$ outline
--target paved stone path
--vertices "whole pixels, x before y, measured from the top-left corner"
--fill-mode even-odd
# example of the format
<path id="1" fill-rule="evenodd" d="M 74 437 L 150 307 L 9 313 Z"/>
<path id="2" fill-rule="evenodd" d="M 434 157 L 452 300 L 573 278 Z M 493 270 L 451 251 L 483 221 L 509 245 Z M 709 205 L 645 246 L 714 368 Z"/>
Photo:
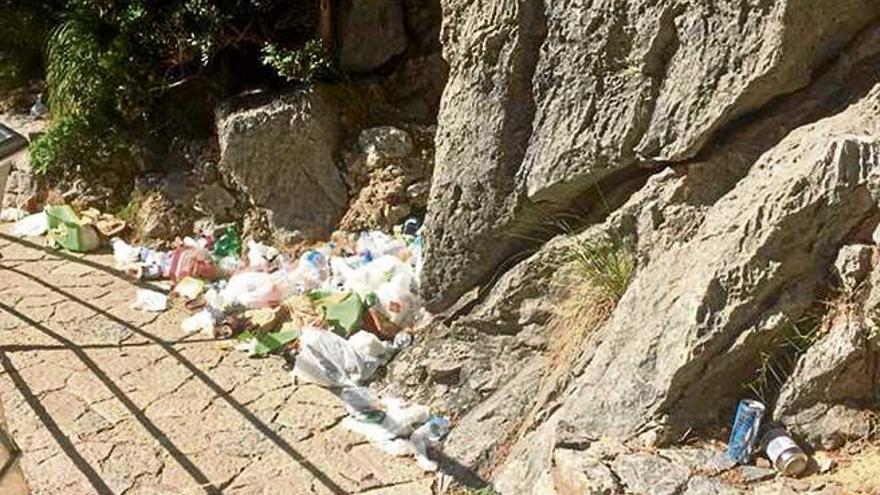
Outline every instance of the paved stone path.
<path id="1" fill-rule="evenodd" d="M 208 493 L 251 494 L 331 494 L 412 495 L 431 494 L 431 480 L 409 459 L 392 459 L 338 425 L 345 413 L 332 394 L 315 386 L 295 385 L 278 357 L 255 361 L 238 352 L 225 349 L 223 343 L 198 336 L 183 338 L 178 324 L 185 315 L 180 309 L 154 314 L 129 309 L 137 286 L 114 271 L 110 254 L 82 257 L 43 249 L 41 239 L 20 240 L 9 237 L 7 227 L 0 229 L 0 393 L 10 432 L 25 454 L 20 462 L 32 494 L 185 494 Z"/>

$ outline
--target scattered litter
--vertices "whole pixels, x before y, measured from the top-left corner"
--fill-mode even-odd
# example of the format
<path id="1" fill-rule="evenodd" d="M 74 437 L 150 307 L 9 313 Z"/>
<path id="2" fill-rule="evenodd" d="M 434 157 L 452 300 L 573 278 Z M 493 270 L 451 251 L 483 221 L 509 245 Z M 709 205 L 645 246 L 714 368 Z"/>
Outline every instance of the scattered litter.
<path id="1" fill-rule="evenodd" d="M 313 291 L 308 296 L 314 304 L 321 311 L 324 321 L 338 333 L 344 337 L 349 335 L 358 328 L 361 323 L 364 309 L 362 301 L 358 295 L 352 292 Z"/>
<path id="2" fill-rule="evenodd" d="M 726 452 L 728 458 L 740 464 L 748 463 L 755 448 L 763 416 L 766 409 L 764 405 L 759 401 L 743 399 L 739 403 L 736 412 L 734 423 Z"/>
<path id="3" fill-rule="evenodd" d="M 422 248 L 420 221 L 410 218 L 391 235 L 377 231 L 354 234 L 335 233 L 327 243 L 313 247 L 293 258 L 253 239 L 243 240 L 234 228 L 228 228 L 215 238 L 209 235 L 183 239 L 174 249 L 166 251 L 130 244 L 118 238 L 126 223 L 91 208 L 78 215 L 70 206 L 52 206 L 40 213 L 24 217 L 24 212 L 4 210 L 3 218 L 17 221 L 12 233 L 21 236 L 49 235 L 52 242 L 73 251 L 87 251 L 98 247 L 103 237 L 109 240 L 117 267 L 134 278 L 144 280 L 168 280 L 173 286 L 174 301 L 192 313 L 179 324 L 185 334 L 201 333 L 213 337 L 237 337 L 236 349 L 258 359 L 283 350 L 296 356 L 292 374 L 297 379 L 335 390 L 349 414 L 342 423 L 393 455 L 413 455 L 424 470 L 437 470 L 437 463 L 429 458 L 429 451 L 449 433 L 450 425 L 446 418 L 431 415 L 427 407 L 390 397 L 381 398 L 366 386 L 379 369 L 401 349 L 411 346 L 419 326 L 429 318 L 417 296 Z M 166 311 L 170 300 L 165 294 L 150 290 L 138 290 L 132 308 L 154 312 Z"/>
<path id="4" fill-rule="evenodd" d="M 248 308 L 259 308 L 276 306 L 285 300 L 285 291 L 270 274 L 262 272 L 242 272 L 231 277 L 221 294 L 224 300 L 229 303 L 238 304 Z"/>
<path id="5" fill-rule="evenodd" d="M 186 277 L 178 282 L 174 289 L 174 293 L 181 296 L 187 300 L 193 300 L 199 297 L 205 289 L 205 283 L 203 280 L 191 277 Z"/>
<path id="6" fill-rule="evenodd" d="M 11 222 L 17 222 L 29 215 L 25 210 L 18 208 L 4 208 L 0 213 L 0 222 L 8 223 Z"/>
<path id="7" fill-rule="evenodd" d="M 805 471 L 809 462 L 808 458 L 804 452 L 788 434 L 784 428 L 778 425 L 774 425 L 768 429 L 762 438 L 761 443 L 769 459 L 778 472 L 784 476 L 795 477 L 799 475 Z"/>
<path id="8" fill-rule="evenodd" d="M 139 289 L 136 293 L 136 297 L 135 301 L 132 305 L 132 308 L 150 312 L 164 312 L 167 308 L 167 296 L 160 292 L 144 289 Z"/>
<path id="9" fill-rule="evenodd" d="M 347 340 L 334 333 L 316 329 L 304 329 L 300 338 L 300 347 L 292 374 L 302 380 L 331 388 L 354 387 L 367 382 L 374 374 L 380 365 L 384 363 L 393 351 L 390 347 L 382 343 L 374 335 L 364 332 L 358 332 Z"/>
<path id="10" fill-rule="evenodd" d="M 217 320 L 209 307 L 184 320 L 181 324 L 182 330 L 187 334 L 192 334 L 201 332 L 212 337 L 214 329 L 217 324 Z"/>
<path id="11" fill-rule="evenodd" d="M 247 331 L 238 336 L 240 343 L 236 348 L 248 353 L 249 357 L 263 358 L 275 351 L 289 344 L 295 340 L 300 336 L 300 332 L 296 330 L 283 330 L 275 333 L 260 334 Z"/>
<path id="12" fill-rule="evenodd" d="M 43 212 L 38 213 L 27 216 L 18 221 L 13 227 L 11 231 L 11 235 L 18 237 L 33 237 L 45 235 L 49 228 L 49 222 L 47 214 Z"/>

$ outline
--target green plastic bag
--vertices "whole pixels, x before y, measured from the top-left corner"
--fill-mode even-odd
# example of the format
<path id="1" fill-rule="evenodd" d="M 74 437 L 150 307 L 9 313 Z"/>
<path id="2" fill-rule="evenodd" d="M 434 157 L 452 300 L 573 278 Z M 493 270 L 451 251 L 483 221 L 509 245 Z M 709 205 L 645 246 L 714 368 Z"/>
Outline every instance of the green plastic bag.
<path id="1" fill-rule="evenodd" d="M 332 327 L 337 334 L 345 337 L 360 329 L 364 311 L 364 306 L 359 296 L 353 292 L 314 291 L 309 294 L 309 298 L 321 311 L 325 322 Z"/>
<path id="2" fill-rule="evenodd" d="M 217 258 L 224 258 L 230 256 L 237 258 L 241 252 L 241 240 L 239 235 L 233 227 L 228 227 L 220 237 L 215 241 L 212 254 Z"/>
<path id="3" fill-rule="evenodd" d="M 238 348 L 247 352 L 249 357 L 262 358 L 267 356 L 276 350 L 285 346 L 297 339 L 300 335 L 299 331 L 285 326 L 278 332 L 263 334 L 253 333 L 246 331 L 239 335 L 238 339 L 241 343 Z"/>
<path id="4" fill-rule="evenodd" d="M 61 206 L 47 206 L 45 210 L 48 219 L 49 231 L 48 237 L 51 244 L 76 252 L 88 252 L 97 249 L 100 245 L 100 239 L 95 229 L 90 226 L 82 225 L 80 219 L 70 206 L 63 205 Z"/>

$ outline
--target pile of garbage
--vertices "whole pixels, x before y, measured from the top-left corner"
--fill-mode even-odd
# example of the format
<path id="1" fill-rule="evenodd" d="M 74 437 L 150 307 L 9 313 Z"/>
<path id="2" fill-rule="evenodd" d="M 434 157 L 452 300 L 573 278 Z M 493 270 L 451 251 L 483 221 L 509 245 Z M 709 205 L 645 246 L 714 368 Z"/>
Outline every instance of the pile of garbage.
<path id="1" fill-rule="evenodd" d="M 137 290 L 133 308 L 160 313 L 168 308 L 170 300 L 179 301 L 191 314 L 180 323 L 184 334 L 202 333 L 214 338 L 237 338 L 236 348 L 257 359 L 277 352 L 292 360 L 295 379 L 328 388 L 338 395 L 349 414 L 342 425 L 367 437 L 380 448 L 394 455 L 414 455 L 422 468 L 435 471 L 437 464 L 428 457 L 428 451 L 449 432 L 449 420 L 431 414 L 427 407 L 392 398 L 380 398 L 367 385 L 378 370 L 401 349 L 412 343 L 414 332 L 431 318 L 423 308 L 418 293 L 422 246 L 419 221 L 410 218 L 390 235 L 376 230 L 355 234 L 337 233 L 331 241 L 311 248 L 295 258 L 254 240 L 243 240 L 232 226 L 218 235 L 185 238 L 172 250 L 163 251 L 130 244 L 115 236 L 108 239 L 118 268 L 135 279 L 170 282 L 170 292 L 145 289 Z M 97 225 L 107 218 L 76 214 L 70 207 L 50 206 L 40 213 L 19 219 L 12 232 L 17 236 L 47 235 L 50 244 L 73 251 L 85 252 L 94 250 L 107 238 L 105 229 L 99 231 Z"/>

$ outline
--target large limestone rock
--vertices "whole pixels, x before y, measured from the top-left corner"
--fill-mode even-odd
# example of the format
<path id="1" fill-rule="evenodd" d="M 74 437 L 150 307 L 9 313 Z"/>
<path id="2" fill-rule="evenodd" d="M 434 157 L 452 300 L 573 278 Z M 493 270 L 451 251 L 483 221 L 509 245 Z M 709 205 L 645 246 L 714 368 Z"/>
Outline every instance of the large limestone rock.
<path id="1" fill-rule="evenodd" d="M 273 227 L 299 231 L 307 237 L 323 237 L 333 231 L 345 208 L 348 200 L 346 188 L 336 164 L 336 155 L 339 136 L 339 117 L 337 107 L 325 88 L 316 87 L 299 90 L 276 97 L 257 96 L 231 102 L 221 109 L 218 119 L 218 131 L 221 155 L 219 168 L 226 176 L 229 183 L 239 186 L 247 195 L 254 206 L 266 208 L 271 212 Z"/>
<path id="2" fill-rule="evenodd" d="M 767 152 L 752 166 L 747 175 L 708 209 L 700 225 L 689 239 L 652 258 L 638 273 L 593 347 L 587 347 L 573 372 L 577 377 L 561 401 L 561 405 L 544 424 L 519 442 L 496 478 L 505 493 L 530 493 L 552 464 L 548 454 L 558 438 L 560 425 L 566 425 L 584 437 L 608 436 L 622 439 L 639 436 L 652 443 L 725 418 L 745 389 L 740 386 L 753 376 L 761 350 L 773 347 L 790 321 L 797 321 L 814 302 L 816 290 L 826 286 L 837 249 L 851 233 L 874 225 L 880 199 L 880 119 L 874 110 L 880 102 L 880 85 L 864 99 L 836 115 L 796 130 Z"/>
<path id="3" fill-rule="evenodd" d="M 547 217 L 571 206 L 586 193 L 631 174 L 634 165 L 691 159 L 724 127 L 775 98 L 808 85 L 813 74 L 880 13 L 880 4 L 871 0 L 786 0 L 770 4 L 727 1 L 709 3 L 635 0 L 620 2 L 513 0 L 478 2 L 445 0 L 442 38 L 451 73 L 440 108 L 436 169 L 428 215 L 423 294 L 432 310 L 444 309 L 523 247 L 524 239 L 547 234 Z"/>
<path id="4" fill-rule="evenodd" d="M 880 405 L 880 330 L 856 310 L 855 314 L 842 314 L 832 321 L 825 334 L 800 357 L 797 366 L 781 391 L 773 416 L 781 421 L 793 431 L 812 444 L 830 449 L 839 447 L 843 442 L 870 436 L 872 427 L 872 416 Z"/>

